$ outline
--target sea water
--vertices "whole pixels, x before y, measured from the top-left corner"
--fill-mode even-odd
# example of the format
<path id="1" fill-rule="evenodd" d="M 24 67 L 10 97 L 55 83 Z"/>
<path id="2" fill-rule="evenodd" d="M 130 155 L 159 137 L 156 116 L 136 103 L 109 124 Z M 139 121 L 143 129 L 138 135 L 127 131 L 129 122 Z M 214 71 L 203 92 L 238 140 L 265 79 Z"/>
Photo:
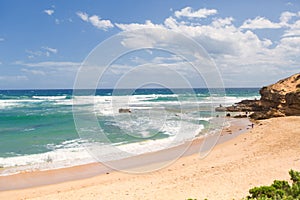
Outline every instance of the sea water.
<path id="1" fill-rule="evenodd" d="M 128 96 L 128 90 L 115 92 L 110 89 L 96 90 L 93 95 L 73 95 L 73 90 L 0 90 L 0 162 L 1 176 L 26 170 L 39 170 L 77 165 L 96 161 L 85 149 L 85 144 L 93 142 L 102 143 L 101 139 L 93 141 L 88 138 L 81 136 L 74 120 L 74 102 L 76 102 L 76 109 L 83 113 L 93 112 L 103 133 L 111 144 L 121 150 L 136 155 L 156 151 L 173 146 L 202 134 L 208 134 L 220 128 L 213 123 L 217 115 L 221 117 L 225 113 L 214 113 L 214 107 L 220 104 L 224 106 L 231 105 L 245 99 L 259 98 L 258 88 L 226 88 L 226 97 L 212 95 L 208 89 L 182 89 L 174 91 L 160 88 L 161 89 L 138 89 Z M 118 113 L 119 108 L 129 108 L 132 113 Z M 108 154 L 102 156 L 109 160 L 118 159 L 116 157 Z M 180 129 L 187 133 L 178 137 Z M 93 105 L 87 104 L 92 97 Z M 175 137 L 177 142 L 172 143 Z"/>

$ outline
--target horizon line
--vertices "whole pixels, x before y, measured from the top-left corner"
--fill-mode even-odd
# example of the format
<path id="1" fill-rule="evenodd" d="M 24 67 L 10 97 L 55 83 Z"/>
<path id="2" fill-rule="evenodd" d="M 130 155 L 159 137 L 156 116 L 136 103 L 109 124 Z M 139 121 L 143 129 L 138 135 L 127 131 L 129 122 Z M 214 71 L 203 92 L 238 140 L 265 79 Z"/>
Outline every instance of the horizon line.
<path id="1" fill-rule="evenodd" d="M 136 88 L 138 89 L 132 88 L 98 88 L 94 89 L 88 88 L 77 89 L 71 88 L 23 88 L 17 89 L 19 88 L 4 89 L 0 89 L 0 91 L 15 90 L 130 90 L 135 89 L 133 90 L 146 89 L 223 89 L 223 88 L 212 88 L 202 87 L 184 88 L 166 88 L 160 87 L 162 88 Z M 225 90 L 226 89 L 258 89 L 263 87 L 224 87 Z"/>

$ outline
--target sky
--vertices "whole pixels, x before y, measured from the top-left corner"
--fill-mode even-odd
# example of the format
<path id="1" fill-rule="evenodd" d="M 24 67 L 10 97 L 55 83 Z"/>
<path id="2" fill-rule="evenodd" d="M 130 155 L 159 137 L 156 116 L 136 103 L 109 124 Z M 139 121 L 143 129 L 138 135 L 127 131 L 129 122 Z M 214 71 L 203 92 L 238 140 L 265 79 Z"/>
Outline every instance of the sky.
<path id="1" fill-rule="evenodd" d="M 300 0 L 294 0 L 246 1 L 230 0 L 226 1 L 216 0 L 183 0 L 179 1 L 169 0 L 153 0 L 149 1 L 133 0 L 116 1 L 88 0 L 83 1 L 75 0 L 71 2 L 50 0 L 0 0 L 0 89 L 48 89 L 73 88 L 75 82 L 82 65 L 96 48 L 100 48 L 102 43 L 125 31 L 134 32 L 133 41 L 129 41 L 129 34 L 120 42 L 129 48 L 147 47 L 139 52 L 132 52 L 126 57 L 122 56 L 113 61 L 103 80 L 105 79 L 104 87 L 113 87 L 123 70 L 137 69 L 135 76 L 149 77 L 158 75 L 154 73 L 148 75 L 146 71 L 150 69 L 158 71 L 162 79 L 175 82 L 177 78 L 172 78 L 165 69 L 169 67 L 177 70 L 188 79 L 193 87 L 203 87 L 203 81 L 196 82 L 198 78 L 181 56 L 157 50 L 162 39 L 153 36 L 159 34 L 164 35 L 164 30 L 173 31 L 184 35 L 200 45 L 215 64 L 216 69 L 223 82 L 225 87 L 260 87 L 270 84 L 300 71 Z M 140 36 L 134 30 L 147 29 L 154 29 L 153 33 L 139 40 Z M 182 48 L 189 48 L 188 44 L 181 40 Z M 103 59 L 104 54 L 98 55 L 98 59 Z M 175 42 L 168 38 L 169 44 Z"/>

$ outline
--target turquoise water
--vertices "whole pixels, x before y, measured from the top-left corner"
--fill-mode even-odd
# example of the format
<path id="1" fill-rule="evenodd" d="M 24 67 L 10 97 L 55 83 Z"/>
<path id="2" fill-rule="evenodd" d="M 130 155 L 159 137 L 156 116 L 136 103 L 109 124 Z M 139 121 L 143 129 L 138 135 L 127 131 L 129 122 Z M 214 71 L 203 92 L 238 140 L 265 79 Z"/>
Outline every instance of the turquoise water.
<path id="1" fill-rule="evenodd" d="M 0 90 L 0 166 L 4 167 L 19 166 L 45 162 L 51 154 L 51 161 L 57 159 L 62 162 L 72 158 L 79 160 L 87 157 L 82 154 L 82 144 L 93 142 L 101 142 L 101 139 L 93 138 L 95 141 L 79 136 L 73 116 L 73 106 L 74 100 L 80 99 L 76 105 L 76 109 L 80 109 L 82 113 L 93 112 L 104 134 L 113 145 L 123 145 L 125 149 L 136 149 L 132 151 L 141 151 L 134 148 L 136 144 L 146 141 L 152 141 L 150 151 L 157 150 L 156 145 L 165 140 L 176 136 L 178 129 L 183 127 L 187 132 L 189 127 L 195 127 L 198 132 L 192 135 L 197 135 L 210 126 L 210 121 L 217 114 L 212 111 L 212 105 L 230 105 L 244 99 L 250 99 L 259 98 L 258 89 L 254 88 L 240 88 L 238 89 L 226 89 L 226 97 L 224 103 L 224 97 L 211 96 L 208 90 L 204 89 L 185 90 L 185 89 L 176 90 L 176 94 L 167 89 L 142 89 L 134 91 L 134 95 L 128 96 L 128 90 L 121 90 L 116 92 L 112 90 L 97 90 L 95 95 L 90 96 L 89 91 L 83 91 L 81 96 L 72 96 L 73 90 Z M 119 114 L 118 109 L 122 107 L 131 108 L 132 114 Z M 90 98 L 93 98 L 94 105 L 88 104 Z M 63 157 L 62 153 L 71 155 Z"/>

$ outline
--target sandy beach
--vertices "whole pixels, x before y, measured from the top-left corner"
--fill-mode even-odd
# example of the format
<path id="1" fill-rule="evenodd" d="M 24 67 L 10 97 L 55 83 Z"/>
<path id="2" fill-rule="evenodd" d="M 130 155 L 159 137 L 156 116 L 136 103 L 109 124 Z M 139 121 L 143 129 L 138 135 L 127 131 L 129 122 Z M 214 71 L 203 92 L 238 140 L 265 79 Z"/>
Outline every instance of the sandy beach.
<path id="1" fill-rule="evenodd" d="M 154 0 L 146 1 L 59 1 L 6 1 L 0 3 L 1 16 L 0 45 L 0 200 L 222 200 L 287 199 L 300 200 L 300 26 L 300 0 L 274 1 L 209 1 L 205 0 L 189 1 Z"/>
<path id="2" fill-rule="evenodd" d="M 211 199 L 239 199 L 246 196 L 250 188 L 261 185 L 268 185 L 275 179 L 289 179 L 288 170 L 292 169 L 296 170 L 300 170 L 300 159 L 299 155 L 300 149 L 300 117 L 285 117 L 281 118 L 274 118 L 257 122 L 253 129 L 249 128 L 246 133 L 241 134 L 234 138 L 229 134 L 220 137 L 228 138 L 219 144 L 204 158 L 200 158 L 198 153 L 191 153 L 182 157 L 172 164 L 157 171 L 139 174 L 134 174 L 105 170 L 99 175 L 92 174 L 101 168 L 100 164 L 95 164 L 53 171 L 26 173 L 8 177 L 0 177 L 0 185 L 3 187 L 13 188 L 15 184 L 23 184 L 27 181 L 29 188 L 23 189 L 17 189 L 0 192 L 0 199 L 182 199 L 193 198 L 202 199 L 206 198 Z M 39 184 L 48 181 L 42 180 L 38 180 L 36 184 L 30 187 L 30 177 L 37 176 L 38 173 L 42 173 L 44 177 L 53 177 L 58 176 L 69 181 L 47 185 Z M 78 178 L 69 179 L 65 178 L 73 175 Z M 149 168 L 149 164 L 138 168 Z M 230 132 L 230 128 L 224 131 Z M 81 171 L 81 177 L 77 175 Z"/>

